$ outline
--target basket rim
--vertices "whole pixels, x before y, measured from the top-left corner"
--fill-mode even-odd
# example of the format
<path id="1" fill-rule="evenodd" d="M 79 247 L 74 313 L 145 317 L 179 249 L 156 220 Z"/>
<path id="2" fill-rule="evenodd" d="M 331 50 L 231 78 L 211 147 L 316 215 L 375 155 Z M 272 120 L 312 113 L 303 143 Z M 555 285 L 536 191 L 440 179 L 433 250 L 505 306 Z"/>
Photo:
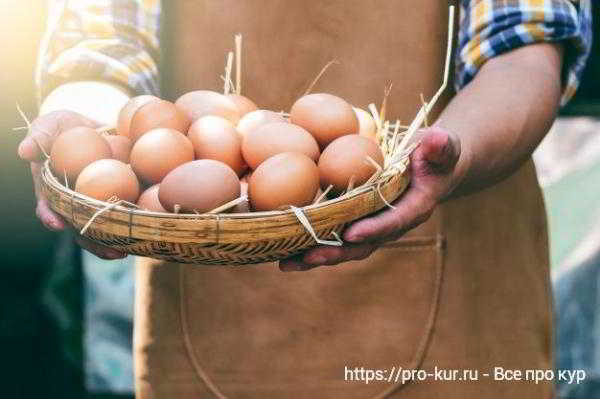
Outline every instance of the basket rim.
<path id="1" fill-rule="evenodd" d="M 111 212 L 117 212 L 157 218 L 186 220 L 193 219 L 197 220 L 202 219 L 238 219 L 242 220 L 252 219 L 256 220 L 274 218 L 294 214 L 293 209 L 254 212 L 234 213 L 170 213 L 149 211 L 126 206 L 119 204 L 112 208 Z M 98 200 L 80 193 L 60 183 L 54 174 L 50 166 L 50 160 L 48 159 L 43 163 L 41 175 L 44 183 L 65 194 L 99 210 L 111 204 L 109 202 Z M 357 187 L 353 191 L 331 199 L 314 204 L 307 205 L 299 208 L 303 211 L 315 211 L 343 201 L 347 201 L 368 192 L 375 191 L 378 185 L 384 185 L 398 175 L 407 176 L 407 171 L 401 173 L 399 172 L 388 177 L 384 181 Z"/>

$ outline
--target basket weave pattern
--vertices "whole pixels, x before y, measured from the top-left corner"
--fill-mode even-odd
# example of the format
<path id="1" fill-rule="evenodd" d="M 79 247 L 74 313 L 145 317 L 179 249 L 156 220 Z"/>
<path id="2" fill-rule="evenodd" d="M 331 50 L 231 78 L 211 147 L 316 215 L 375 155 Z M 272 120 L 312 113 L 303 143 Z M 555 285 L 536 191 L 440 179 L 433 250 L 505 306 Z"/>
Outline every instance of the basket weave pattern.
<path id="1" fill-rule="evenodd" d="M 84 235 L 95 242 L 127 253 L 181 263 L 194 264 L 233 265 L 253 264 L 280 260 L 317 245 L 314 239 L 300 222 L 292 210 L 238 214 L 204 214 L 200 215 L 164 214 L 145 211 L 126 206 L 116 206 L 94 219 Z M 338 198 L 302 208 L 317 236 L 322 239 L 331 240 L 334 232 L 340 234 L 347 223 L 378 211 L 386 206 L 382 196 L 388 203 L 399 197 L 409 183 L 409 176 L 405 173 L 398 173 L 391 176 L 378 187 L 373 185 L 358 189 Z M 58 213 L 76 229 L 81 229 L 93 216 L 96 212 L 106 207 L 106 203 L 87 197 L 67 188 L 56 179 L 46 161 L 42 170 L 42 186 L 51 208 Z"/>

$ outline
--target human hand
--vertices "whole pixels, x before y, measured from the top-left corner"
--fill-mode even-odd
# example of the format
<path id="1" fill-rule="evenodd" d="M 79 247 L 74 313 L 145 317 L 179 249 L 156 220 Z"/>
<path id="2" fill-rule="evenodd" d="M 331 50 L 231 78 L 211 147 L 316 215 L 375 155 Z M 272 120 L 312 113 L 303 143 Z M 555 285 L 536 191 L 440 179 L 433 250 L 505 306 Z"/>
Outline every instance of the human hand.
<path id="1" fill-rule="evenodd" d="M 320 246 L 280 262 L 280 270 L 285 271 L 306 271 L 322 265 L 336 265 L 343 262 L 365 259 L 383 243 L 400 238 L 404 233 L 426 221 L 441 201 L 450 194 L 459 181 L 456 167 L 461 154 L 461 143 L 458 136 L 440 127 L 433 127 L 426 130 L 418 147 L 412 152 L 410 165 L 411 183 L 406 192 L 392 204 L 396 209 L 386 209 L 351 224 L 344 232 L 344 245 L 340 247 Z"/>
<path id="2" fill-rule="evenodd" d="M 61 217 L 51 210 L 47 201 L 42 192 L 40 184 L 41 180 L 40 172 L 44 157 L 41 147 L 49 154 L 55 138 L 64 131 L 78 126 L 97 127 L 97 123 L 86 117 L 73 111 L 62 110 L 48 113 L 35 119 L 31 124 L 28 134 L 19 145 L 18 154 L 21 159 L 29 161 L 34 184 L 35 194 L 37 200 L 36 215 L 45 227 L 53 231 L 60 231 L 65 229 L 65 224 Z M 86 238 L 78 235 L 75 240 L 83 248 L 103 259 L 115 259 L 122 258 L 127 254 L 97 244 Z"/>

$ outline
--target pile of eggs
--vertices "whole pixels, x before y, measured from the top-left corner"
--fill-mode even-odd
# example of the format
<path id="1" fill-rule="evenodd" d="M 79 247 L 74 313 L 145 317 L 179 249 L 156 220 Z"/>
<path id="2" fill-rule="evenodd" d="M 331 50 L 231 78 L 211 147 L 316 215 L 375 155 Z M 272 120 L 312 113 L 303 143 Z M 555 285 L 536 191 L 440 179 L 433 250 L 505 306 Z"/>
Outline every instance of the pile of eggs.
<path id="1" fill-rule="evenodd" d="M 241 212 L 286 209 L 291 205 L 300 207 L 313 203 L 329 187 L 329 197 L 339 195 L 350 186 L 358 187 L 364 183 L 376 172 L 372 160 L 383 167 L 384 156 L 375 139 L 376 125 L 370 114 L 331 94 L 307 94 L 296 101 L 288 115 L 258 108 L 249 98 L 235 94 L 224 95 L 213 91 L 199 90 L 184 94 L 173 103 L 150 95 L 134 97 L 120 111 L 115 134 L 100 133 L 89 127 L 77 127 L 64 132 L 56 139 L 51 149 L 50 164 L 56 176 L 74 185 L 74 190 L 89 197 L 104 201 L 115 198 L 137 204 L 141 209 L 158 212 L 205 213 L 233 202 L 245 194 L 249 201 L 238 204 L 228 211 Z"/>

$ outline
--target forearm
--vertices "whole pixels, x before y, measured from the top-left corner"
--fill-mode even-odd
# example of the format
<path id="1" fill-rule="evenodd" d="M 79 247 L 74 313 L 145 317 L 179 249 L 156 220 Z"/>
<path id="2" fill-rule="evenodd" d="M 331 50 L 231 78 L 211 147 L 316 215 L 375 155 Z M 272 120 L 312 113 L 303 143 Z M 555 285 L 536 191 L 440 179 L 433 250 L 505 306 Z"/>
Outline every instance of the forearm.
<path id="1" fill-rule="evenodd" d="M 562 49 L 560 45 L 546 44 L 535 44 L 518 49 L 492 59 L 483 66 L 473 81 L 457 94 L 441 115 L 437 124 L 457 134 L 461 142 L 461 154 L 454 176 L 455 188 L 451 196 L 462 195 L 491 185 L 507 176 L 520 166 L 530 155 L 552 125 L 558 108 L 561 94 Z"/>

